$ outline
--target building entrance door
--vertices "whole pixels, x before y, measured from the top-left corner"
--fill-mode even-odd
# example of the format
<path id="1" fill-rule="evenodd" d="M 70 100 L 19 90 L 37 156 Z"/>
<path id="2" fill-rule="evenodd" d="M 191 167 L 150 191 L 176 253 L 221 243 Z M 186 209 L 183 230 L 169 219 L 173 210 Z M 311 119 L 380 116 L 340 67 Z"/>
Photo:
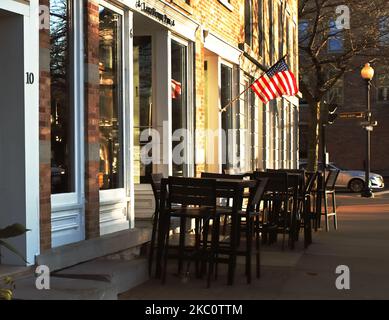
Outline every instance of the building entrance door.
<path id="1" fill-rule="evenodd" d="M 26 259 L 29 263 L 33 265 L 35 255 L 39 253 L 39 134 L 38 130 L 39 120 L 39 72 L 38 68 L 39 64 L 38 53 L 39 48 L 38 37 L 38 0 L 30 1 L 29 5 L 23 4 L 18 1 L 2 0 L 0 4 L 0 127 L 0 199 L 1 206 L 0 217 L 0 229 L 15 223 L 23 224 L 32 231 L 9 241 Z M 23 260 L 1 247 L 1 264 L 24 264 Z"/>

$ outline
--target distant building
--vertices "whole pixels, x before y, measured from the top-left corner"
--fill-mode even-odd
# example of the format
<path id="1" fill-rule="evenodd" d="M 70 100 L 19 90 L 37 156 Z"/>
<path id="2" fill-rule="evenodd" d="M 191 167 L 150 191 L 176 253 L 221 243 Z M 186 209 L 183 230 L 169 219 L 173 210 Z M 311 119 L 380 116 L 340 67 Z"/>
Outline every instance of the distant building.
<path id="1" fill-rule="evenodd" d="M 372 114 L 373 120 L 378 121 L 378 125 L 372 133 L 371 158 L 371 170 L 384 176 L 389 177 L 389 151 L 386 147 L 389 143 L 389 127 L 386 125 L 389 120 L 389 73 L 388 60 L 381 58 L 378 54 L 372 65 L 375 70 L 375 75 L 372 84 L 371 92 Z M 366 133 L 360 124 L 365 119 L 342 119 L 338 118 L 333 125 L 329 126 L 327 132 L 327 145 L 330 161 L 345 169 L 364 170 L 366 154 Z M 359 57 L 354 60 L 354 70 L 345 74 L 330 91 L 324 99 L 328 102 L 336 103 L 340 106 L 336 113 L 351 112 L 364 112 L 367 107 L 366 101 L 367 97 L 366 88 L 366 84 L 360 75 L 360 71 L 364 65 L 371 57 L 367 58 Z M 310 116 L 308 106 L 303 99 L 300 103 L 300 127 L 299 134 L 300 148 L 299 155 L 302 159 L 307 158 L 308 144 L 308 139 L 307 135 Z"/>

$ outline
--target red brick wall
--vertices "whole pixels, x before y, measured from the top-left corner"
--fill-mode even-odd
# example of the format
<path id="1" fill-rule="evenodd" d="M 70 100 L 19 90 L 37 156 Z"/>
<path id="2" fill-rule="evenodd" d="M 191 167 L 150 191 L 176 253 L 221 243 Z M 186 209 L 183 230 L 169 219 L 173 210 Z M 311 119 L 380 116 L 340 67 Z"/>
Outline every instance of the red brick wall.
<path id="1" fill-rule="evenodd" d="M 50 62 L 42 57 L 49 57 L 50 44 L 49 31 L 42 29 L 39 36 L 40 54 L 40 72 L 39 95 L 39 129 L 40 151 L 40 246 L 41 252 L 51 248 L 51 174 L 51 165 L 50 161 L 51 155 L 50 151 L 51 137 L 51 130 L 50 117 L 51 113 L 50 90 Z M 49 5 L 49 0 L 40 0 L 40 5 Z"/>
<path id="2" fill-rule="evenodd" d="M 98 182 L 99 160 L 99 75 L 98 71 L 99 55 L 99 21 L 98 2 L 94 0 L 87 0 L 85 10 L 85 51 L 86 55 L 85 68 L 85 139 L 85 218 L 86 238 L 98 237 L 100 233 L 99 222 L 99 187 Z"/>

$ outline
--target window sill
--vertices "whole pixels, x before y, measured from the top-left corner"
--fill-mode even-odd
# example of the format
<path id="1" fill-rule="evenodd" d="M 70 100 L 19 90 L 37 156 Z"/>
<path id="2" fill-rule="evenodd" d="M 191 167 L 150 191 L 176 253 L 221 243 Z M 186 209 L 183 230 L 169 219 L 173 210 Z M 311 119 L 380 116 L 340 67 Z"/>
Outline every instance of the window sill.
<path id="1" fill-rule="evenodd" d="M 172 3 L 179 7 L 185 11 L 189 14 L 192 15 L 193 13 L 193 8 L 189 5 L 183 0 L 171 0 L 171 4 Z"/>
<path id="2" fill-rule="evenodd" d="M 229 0 L 218 0 L 221 4 L 225 6 L 228 10 L 233 11 L 234 7 L 227 1 Z"/>

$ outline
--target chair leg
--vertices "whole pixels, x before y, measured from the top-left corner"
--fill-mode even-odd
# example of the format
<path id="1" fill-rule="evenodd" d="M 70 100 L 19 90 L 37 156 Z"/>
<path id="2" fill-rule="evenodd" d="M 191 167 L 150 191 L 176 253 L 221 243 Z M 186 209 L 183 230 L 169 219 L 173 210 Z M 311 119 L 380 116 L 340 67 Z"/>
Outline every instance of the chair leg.
<path id="1" fill-rule="evenodd" d="M 259 216 L 256 217 L 255 225 L 255 229 L 256 245 L 256 274 L 257 278 L 260 278 L 260 252 L 261 246 L 260 231 L 260 227 Z"/>
<path id="2" fill-rule="evenodd" d="M 322 209 L 322 192 L 320 191 L 319 190 L 316 194 L 316 212 L 315 231 L 317 232 L 321 225 Z"/>
<path id="3" fill-rule="evenodd" d="M 163 261 L 162 280 L 162 284 L 164 284 L 166 283 L 167 263 L 168 257 L 169 243 L 169 239 L 170 221 L 170 217 L 167 217 L 166 220 L 167 220 L 164 224 L 165 227 L 163 231 L 164 233 L 164 239 L 165 243 L 164 246 Z"/>
<path id="4" fill-rule="evenodd" d="M 311 217 L 310 198 L 308 197 L 304 202 L 304 238 L 305 248 L 307 248 L 312 242 L 312 232 Z"/>
<path id="5" fill-rule="evenodd" d="M 202 235 L 202 250 L 201 269 L 201 273 L 204 274 L 206 273 L 207 266 L 206 265 L 206 256 L 208 248 L 208 244 L 209 226 L 209 220 L 205 220 L 204 223 Z M 201 228 L 200 230 L 200 235 L 201 233 Z M 211 240 L 212 242 L 212 237 Z"/>
<path id="6" fill-rule="evenodd" d="M 332 194 L 332 198 L 333 212 L 335 213 L 334 218 L 334 229 L 337 230 L 337 212 L 336 203 L 336 199 L 335 190 Z"/>
<path id="7" fill-rule="evenodd" d="M 325 213 L 324 211 L 325 217 L 325 226 L 327 233 L 329 230 L 329 224 L 328 207 L 328 198 L 326 193 L 325 190 L 323 195 L 324 197 L 324 205 Z"/>
<path id="8" fill-rule="evenodd" d="M 185 246 L 186 226 L 186 219 L 185 217 L 181 217 L 180 220 L 180 227 L 179 244 L 178 263 L 178 275 L 181 275 L 183 266 L 183 263 L 185 251 Z"/>
<path id="9" fill-rule="evenodd" d="M 252 245 L 252 221 L 253 220 L 248 217 L 246 217 L 246 255 L 245 253 L 246 259 L 246 271 L 247 283 L 250 284 L 251 282 L 251 265 Z"/>
<path id="10" fill-rule="evenodd" d="M 220 224 L 220 216 L 219 218 L 218 216 L 214 218 L 212 227 L 211 248 L 210 247 L 209 262 L 208 272 L 207 283 L 207 288 L 210 288 L 212 273 L 213 275 L 215 261 L 215 257 L 217 249 L 217 243 L 219 240 L 218 227 Z"/>
<path id="11" fill-rule="evenodd" d="M 152 272 L 152 268 L 154 256 L 155 239 L 156 237 L 159 214 L 159 210 L 157 208 L 154 214 L 153 225 L 151 241 L 150 245 L 149 256 L 149 276 L 151 276 Z"/>
<path id="12" fill-rule="evenodd" d="M 195 248 L 196 252 L 199 252 L 201 249 L 201 230 L 200 221 L 199 219 L 195 219 Z M 196 277 L 199 278 L 201 277 L 200 266 L 200 262 L 197 258 L 195 262 L 195 267 Z"/>

